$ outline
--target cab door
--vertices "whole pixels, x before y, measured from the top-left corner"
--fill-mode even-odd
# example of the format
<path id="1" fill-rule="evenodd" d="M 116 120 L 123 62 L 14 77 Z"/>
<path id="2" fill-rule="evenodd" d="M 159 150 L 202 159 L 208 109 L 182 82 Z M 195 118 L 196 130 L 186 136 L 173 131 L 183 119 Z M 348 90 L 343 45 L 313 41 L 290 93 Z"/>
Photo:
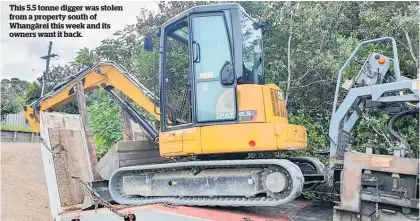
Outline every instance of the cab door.
<path id="1" fill-rule="evenodd" d="M 160 98 L 161 116 L 166 116 L 166 113 L 170 111 L 168 107 L 171 107 L 174 118 L 171 123 L 166 117 L 161 120 L 161 131 L 159 137 L 159 148 L 162 156 L 174 156 L 183 155 L 183 135 L 185 130 L 193 126 L 191 119 L 191 103 L 189 98 L 191 93 L 190 58 L 189 35 L 188 29 L 189 25 L 187 17 L 185 16 L 163 28 L 161 39 L 161 53 Z"/>
<path id="2" fill-rule="evenodd" d="M 192 53 L 190 57 L 191 68 L 193 83 L 193 94 L 192 98 L 194 125 L 204 125 L 222 123 L 228 121 L 236 121 L 237 117 L 237 108 L 235 84 L 235 76 L 233 68 L 232 50 L 231 43 L 229 36 L 226 15 L 222 12 L 216 13 L 208 13 L 194 14 L 190 15 L 190 40 L 191 44 L 190 48 Z"/>

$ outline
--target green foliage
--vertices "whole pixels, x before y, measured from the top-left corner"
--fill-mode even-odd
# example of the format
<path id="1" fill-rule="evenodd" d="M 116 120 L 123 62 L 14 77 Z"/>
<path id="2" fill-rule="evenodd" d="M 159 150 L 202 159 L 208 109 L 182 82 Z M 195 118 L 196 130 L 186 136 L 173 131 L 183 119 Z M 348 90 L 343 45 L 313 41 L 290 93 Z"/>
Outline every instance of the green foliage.
<path id="1" fill-rule="evenodd" d="M 377 145 L 377 149 L 385 150 L 390 148 L 389 147 L 387 139 L 391 138 L 386 129 L 388 119 L 389 121 L 389 116 L 382 114 L 376 114 L 372 113 L 372 114 L 367 113 L 357 126 L 354 131 L 354 137 L 353 148 L 359 151 L 363 151 L 364 149 L 363 145 L 367 143 L 369 139 L 376 141 Z M 375 132 L 376 129 L 379 133 Z"/>
<path id="2" fill-rule="evenodd" d="M 99 61 L 98 57 L 95 50 L 89 50 L 88 48 L 84 47 L 85 48 L 81 49 L 77 52 L 77 56 L 75 59 L 75 61 L 71 62 L 71 64 L 72 66 L 80 69 L 81 68 L 89 66 Z"/>
<path id="3" fill-rule="evenodd" d="M 2 117 L 5 115 L 20 112 L 18 111 L 22 110 L 22 105 L 15 99 L 17 98 L 12 95 L 14 94 L 9 93 L 5 93 L 1 95 L 1 115 Z"/>
<path id="4" fill-rule="evenodd" d="M 105 90 L 101 89 L 91 93 L 91 100 L 92 104 L 88 108 L 89 121 L 92 131 L 95 144 L 97 149 L 98 157 L 101 158 L 106 152 L 112 148 L 114 144 L 122 139 L 122 127 L 121 112 L 121 108 L 112 101 Z"/>
<path id="5" fill-rule="evenodd" d="M 293 124 L 305 126 L 307 130 L 308 142 L 309 151 L 324 150 L 329 148 L 329 146 L 328 141 L 325 135 L 328 134 L 328 127 L 324 126 L 327 119 L 322 119 L 322 118 L 321 114 L 318 118 L 315 119 L 307 117 L 303 111 L 298 111 L 298 113 L 289 116 L 289 121 Z"/>
<path id="6" fill-rule="evenodd" d="M 3 131 L 9 131 L 26 132 L 34 132 L 32 128 L 28 126 L 24 126 L 8 125 L 0 125 L 0 130 Z"/>
<path id="7" fill-rule="evenodd" d="M 381 154 L 392 154 L 392 148 L 395 144 L 394 142 L 399 140 L 391 134 L 387 128 L 390 116 L 380 113 L 374 113 L 368 112 L 363 115 L 363 118 L 354 130 L 354 134 L 353 149 L 360 151 L 364 151 L 363 145 L 365 144 L 370 140 L 374 141 L 375 146 L 374 150 Z M 394 128 L 398 134 L 404 137 L 407 141 L 410 146 L 410 155 L 413 157 L 418 157 L 419 151 L 419 135 L 418 116 L 409 115 L 402 118 L 394 123 Z"/>
<path id="8" fill-rule="evenodd" d="M 401 133 L 407 141 L 411 146 L 410 145 L 410 150 L 411 152 L 409 153 L 411 157 L 419 158 L 420 147 L 419 144 L 420 143 L 419 138 L 419 120 L 418 122 L 419 117 L 418 115 L 410 117 L 406 117 L 400 121 L 396 123 L 397 131 L 400 135 Z"/>
<path id="9" fill-rule="evenodd" d="M 159 72 L 158 68 L 159 64 L 159 56 L 156 60 L 156 73 L 153 73 L 153 68 L 154 56 L 152 52 L 141 52 L 136 55 L 136 57 L 135 61 L 139 71 L 136 75 L 140 82 L 144 85 L 151 90 L 157 89 L 158 86 Z"/>
<path id="10" fill-rule="evenodd" d="M 2 117 L 5 115 L 9 114 L 16 113 L 22 110 L 24 104 L 25 104 L 24 98 L 25 91 L 29 84 L 27 81 L 21 80 L 17 78 L 13 78 L 9 80 L 7 79 L 2 79 L 1 84 L 1 108 L 0 113 Z"/>
<path id="11" fill-rule="evenodd" d="M 29 104 L 41 97 L 41 85 L 37 82 L 34 82 L 30 83 L 26 92 L 25 95 L 24 99 L 26 104 Z"/>

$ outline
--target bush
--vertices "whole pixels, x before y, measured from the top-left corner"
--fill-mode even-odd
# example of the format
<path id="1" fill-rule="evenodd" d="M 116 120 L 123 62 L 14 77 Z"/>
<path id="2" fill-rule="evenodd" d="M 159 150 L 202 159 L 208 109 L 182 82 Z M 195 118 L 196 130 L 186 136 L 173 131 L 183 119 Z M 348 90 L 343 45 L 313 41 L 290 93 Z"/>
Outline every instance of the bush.
<path id="1" fill-rule="evenodd" d="M 110 98 L 102 88 L 101 90 L 93 92 L 92 97 L 95 99 L 91 101 L 92 103 L 88 108 L 90 126 L 92 130 L 93 138 L 96 146 L 98 157 L 99 159 L 109 151 L 112 148 L 114 144 L 123 139 L 121 112 L 121 108 L 114 102 Z"/>

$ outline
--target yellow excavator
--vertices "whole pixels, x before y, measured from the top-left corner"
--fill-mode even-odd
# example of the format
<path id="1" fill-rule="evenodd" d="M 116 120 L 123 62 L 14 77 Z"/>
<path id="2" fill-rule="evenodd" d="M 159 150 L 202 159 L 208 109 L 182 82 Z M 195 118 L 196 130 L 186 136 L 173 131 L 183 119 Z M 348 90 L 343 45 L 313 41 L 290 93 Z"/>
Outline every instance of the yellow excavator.
<path id="1" fill-rule="evenodd" d="M 193 7 L 179 14 L 163 24 L 157 34 L 160 38 L 160 49 L 155 55 L 160 54 L 159 72 L 159 96 L 149 90 L 122 67 L 112 62 L 101 62 L 84 69 L 68 81 L 55 87 L 52 91 L 24 108 L 26 118 L 36 133 L 40 131 L 39 117 L 41 111 L 56 111 L 75 98 L 75 81 L 82 81 L 85 93 L 102 87 L 110 93 L 135 122 L 139 124 L 159 146 L 160 156 L 168 158 L 198 156 L 199 160 L 173 163 L 132 166 L 120 168 L 113 173 L 109 181 L 109 191 L 114 201 L 121 204 L 134 204 L 169 203 L 183 205 L 224 206 L 277 206 L 291 201 L 300 195 L 304 188 L 309 189 L 325 181 L 324 166 L 318 159 L 309 157 L 299 157 L 284 159 L 246 159 L 246 154 L 251 152 L 288 151 L 307 149 L 307 136 L 305 126 L 289 124 L 287 114 L 283 91 L 273 84 L 265 84 L 263 70 L 264 62 L 262 38 L 262 31 L 265 27 L 264 22 L 251 18 L 239 4 L 218 4 Z M 115 93 L 114 88 L 119 90 L 160 122 L 159 130 L 152 126 L 129 102 L 121 100 Z M 154 50 L 150 38 L 145 38 L 144 47 L 146 51 Z M 176 105 L 180 101 L 186 105 Z"/>

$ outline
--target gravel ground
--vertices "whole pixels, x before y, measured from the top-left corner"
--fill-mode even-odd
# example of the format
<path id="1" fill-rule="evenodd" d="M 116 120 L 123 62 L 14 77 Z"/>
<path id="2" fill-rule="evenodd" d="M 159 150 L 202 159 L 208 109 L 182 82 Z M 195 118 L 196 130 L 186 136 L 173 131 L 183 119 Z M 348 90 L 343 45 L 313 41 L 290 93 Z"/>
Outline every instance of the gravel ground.
<path id="1" fill-rule="evenodd" d="M 2 142 L 1 147 L 1 221 L 49 221 L 53 220 L 50 214 L 49 202 L 47 190 L 41 155 L 40 143 L 22 143 Z"/>

